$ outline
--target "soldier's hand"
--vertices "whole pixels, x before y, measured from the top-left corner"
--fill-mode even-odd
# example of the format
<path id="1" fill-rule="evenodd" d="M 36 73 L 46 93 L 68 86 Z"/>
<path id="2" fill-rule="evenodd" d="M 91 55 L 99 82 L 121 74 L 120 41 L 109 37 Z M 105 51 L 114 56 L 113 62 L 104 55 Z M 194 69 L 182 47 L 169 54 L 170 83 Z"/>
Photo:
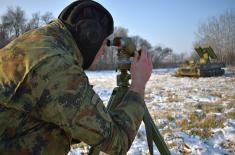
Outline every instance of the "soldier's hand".
<path id="1" fill-rule="evenodd" d="M 137 51 L 136 53 L 132 63 L 131 66 L 130 70 L 131 74 L 132 81 L 131 83 L 130 90 L 140 93 L 142 95 L 144 95 L 145 86 L 151 75 L 153 67 L 150 55 L 148 55 L 146 49 L 141 49 L 141 53 L 140 55 Z"/>

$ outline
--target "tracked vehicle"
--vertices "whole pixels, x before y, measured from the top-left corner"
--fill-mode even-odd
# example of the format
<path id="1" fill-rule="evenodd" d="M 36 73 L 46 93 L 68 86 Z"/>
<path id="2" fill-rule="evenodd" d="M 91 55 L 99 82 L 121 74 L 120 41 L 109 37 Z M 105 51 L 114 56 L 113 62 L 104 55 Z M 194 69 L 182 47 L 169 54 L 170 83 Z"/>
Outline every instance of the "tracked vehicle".
<path id="1" fill-rule="evenodd" d="M 198 46 L 200 47 L 195 47 L 195 51 L 196 51 L 200 58 L 199 62 L 195 62 L 194 60 L 188 60 L 180 67 L 176 70 L 176 76 L 180 76 L 199 77 L 207 77 L 216 76 L 220 76 L 224 74 L 224 69 L 222 69 L 226 66 L 222 63 L 219 63 L 211 62 L 210 58 L 211 59 L 217 59 L 217 57 L 213 50 L 210 46 L 206 47 L 204 47 Z"/>

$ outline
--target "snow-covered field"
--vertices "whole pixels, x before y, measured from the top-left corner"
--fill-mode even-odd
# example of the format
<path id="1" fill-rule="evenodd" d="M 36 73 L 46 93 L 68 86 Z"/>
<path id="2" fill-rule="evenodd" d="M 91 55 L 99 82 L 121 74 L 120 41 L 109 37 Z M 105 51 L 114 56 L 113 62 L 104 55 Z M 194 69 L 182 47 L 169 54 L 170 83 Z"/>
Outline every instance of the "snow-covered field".
<path id="1" fill-rule="evenodd" d="M 204 155 L 213 154 L 226 154 L 230 155 L 235 154 L 235 73 L 227 70 L 225 75 L 220 77 L 200 78 L 175 77 L 173 76 L 175 69 L 159 69 L 154 71 L 146 87 L 145 101 L 150 112 L 156 124 L 169 147 L 171 152 L 173 155 L 184 154 L 200 154 Z M 100 72 L 87 72 L 91 84 L 93 84 L 95 90 L 100 96 L 106 105 L 112 92 L 112 90 L 116 85 L 116 72 L 112 71 L 104 71 Z M 146 140 L 144 124 L 142 124 L 132 146 L 127 155 L 148 155 L 148 149 Z M 76 155 L 83 154 L 84 150 L 80 149 L 74 149 L 70 151 L 69 155 Z M 159 154 L 157 148 L 154 148 L 154 154 Z"/>

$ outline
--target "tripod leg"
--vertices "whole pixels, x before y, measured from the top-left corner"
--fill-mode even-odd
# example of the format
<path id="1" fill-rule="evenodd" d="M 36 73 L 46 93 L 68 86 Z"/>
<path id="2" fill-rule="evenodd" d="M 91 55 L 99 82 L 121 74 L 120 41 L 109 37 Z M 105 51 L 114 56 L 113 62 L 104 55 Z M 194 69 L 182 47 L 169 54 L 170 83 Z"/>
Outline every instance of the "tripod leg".
<path id="1" fill-rule="evenodd" d="M 145 107 L 145 116 L 146 114 L 145 118 L 147 123 L 148 121 L 148 124 L 151 124 L 152 134 L 152 142 L 153 140 L 158 149 L 161 155 L 169 155 L 171 154 L 164 140 L 155 124 L 151 117 L 151 115 L 150 115 L 148 110 L 146 106 Z"/>
<path id="2" fill-rule="evenodd" d="M 146 113 L 145 114 L 143 120 L 145 124 L 146 135 L 147 139 L 148 146 L 150 155 L 153 155 L 153 142 L 152 131 L 152 127 L 151 123 L 148 119 L 148 117 Z"/>

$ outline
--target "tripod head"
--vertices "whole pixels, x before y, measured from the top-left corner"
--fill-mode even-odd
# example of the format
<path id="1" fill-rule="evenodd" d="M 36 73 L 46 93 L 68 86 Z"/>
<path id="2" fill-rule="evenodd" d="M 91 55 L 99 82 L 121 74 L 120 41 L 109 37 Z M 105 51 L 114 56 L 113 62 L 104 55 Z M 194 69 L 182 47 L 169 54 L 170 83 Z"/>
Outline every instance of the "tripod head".
<path id="1" fill-rule="evenodd" d="M 117 86 L 125 87 L 129 87 L 129 80 L 131 79 L 131 75 L 127 72 L 130 70 L 131 64 L 131 57 L 134 57 L 136 49 L 136 46 L 130 37 L 116 37 L 112 40 L 108 40 L 107 42 L 107 46 L 112 46 L 116 47 L 118 51 L 117 54 L 118 59 L 117 66 L 117 70 L 121 72 L 121 74 L 117 75 Z"/>

